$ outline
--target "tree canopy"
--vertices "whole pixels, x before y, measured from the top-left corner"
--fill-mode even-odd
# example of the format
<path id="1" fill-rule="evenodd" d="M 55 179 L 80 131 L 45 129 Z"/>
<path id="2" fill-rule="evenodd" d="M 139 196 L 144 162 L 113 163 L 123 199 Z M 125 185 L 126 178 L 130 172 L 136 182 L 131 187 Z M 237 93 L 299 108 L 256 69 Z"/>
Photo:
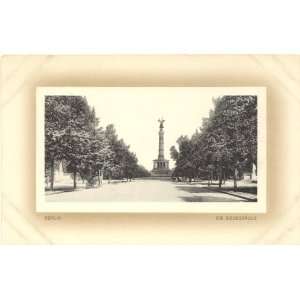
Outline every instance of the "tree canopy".
<path id="1" fill-rule="evenodd" d="M 129 147 L 123 140 L 118 138 L 114 125 L 110 124 L 104 129 L 99 126 L 99 120 L 96 116 L 95 109 L 90 107 L 85 97 L 79 96 L 56 96 L 45 96 L 45 175 L 50 177 L 50 186 L 52 190 L 54 186 L 54 172 L 59 162 L 63 161 L 66 166 L 66 171 L 72 174 L 74 187 L 76 189 L 77 176 L 80 175 L 81 179 L 87 181 L 88 185 L 92 186 L 96 184 L 97 178 L 100 185 L 102 176 L 112 179 L 117 178 L 126 178 L 130 180 L 135 177 L 142 176 L 148 176 L 147 170 L 138 165 L 138 160 L 135 153 L 131 152 Z"/>
<path id="2" fill-rule="evenodd" d="M 240 177 L 242 172 L 246 170 L 251 170 L 253 164 L 257 165 L 257 96 L 248 95 L 244 96 L 228 95 L 213 99 L 214 105 L 214 109 L 210 111 L 209 117 L 202 120 L 202 125 L 191 137 L 183 136 L 179 137 L 177 141 L 177 148 L 173 145 L 170 150 L 172 159 L 177 163 L 174 172 L 174 176 L 180 176 L 189 178 L 202 177 L 209 180 L 214 178 L 218 178 L 220 187 L 225 179 L 231 178 L 234 179 L 234 184 L 236 189 L 236 181 Z"/>

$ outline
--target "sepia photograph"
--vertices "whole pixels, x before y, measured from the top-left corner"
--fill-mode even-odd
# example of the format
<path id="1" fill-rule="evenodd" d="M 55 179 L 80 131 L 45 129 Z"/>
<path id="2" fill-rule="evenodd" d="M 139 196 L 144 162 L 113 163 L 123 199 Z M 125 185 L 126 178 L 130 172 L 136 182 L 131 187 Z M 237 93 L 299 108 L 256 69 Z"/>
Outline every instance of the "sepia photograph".
<path id="1" fill-rule="evenodd" d="M 266 89 L 259 87 L 234 88 L 196 87 L 41 87 L 37 89 L 37 211 L 44 212 L 215 212 L 266 212 Z"/>

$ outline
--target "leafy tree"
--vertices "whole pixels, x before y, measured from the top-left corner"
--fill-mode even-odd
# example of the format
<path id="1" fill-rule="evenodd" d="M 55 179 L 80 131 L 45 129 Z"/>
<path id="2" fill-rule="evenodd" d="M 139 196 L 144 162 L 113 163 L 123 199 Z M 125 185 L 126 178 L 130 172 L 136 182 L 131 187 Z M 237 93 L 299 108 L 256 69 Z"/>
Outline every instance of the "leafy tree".
<path id="1" fill-rule="evenodd" d="M 257 160 L 256 156 L 257 142 L 257 96 L 223 96 L 215 100 L 215 113 L 212 119 L 212 124 L 210 130 L 212 135 L 216 136 L 215 143 L 216 162 L 219 167 L 225 165 L 229 167 L 234 179 L 234 189 L 237 190 L 237 181 L 240 171 L 244 168 L 245 162 L 251 160 L 255 165 Z"/>
<path id="2" fill-rule="evenodd" d="M 176 162 L 175 173 L 181 176 L 188 176 L 190 180 L 194 176 L 201 174 L 205 174 L 209 183 L 216 177 L 219 181 L 219 188 L 230 175 L 234 181 L 234 189 L 237 190 L 237 180 L 241 172 L 253 164 L 257 166 L 257 96 L 246 95 L 240 96 L 233 96 L 229 95 L 213 99 L 214 105 L 214 110 L 210 110 L 209 117 L 202 120 L 202 127 L 189 139 L 186 137 L 180 137 L 177 142 L 179 147 L 178 152 L 175 147 L 171 147 L 171 156 Z"/>
<path id="3" fill-rule="evenodd" d="M 102 128 L 97 128 L 99 129 L 95 130 L 95 134 L 92 140 L 91 141 L 90 150 L 88 154 L 88 157 L 90 161 L 89 163 L 91 164 L 93 172 L 97 176 L 98 180 L 98 185 L 102 184 L 103 175 L 105 170 L 108 169 L 112 168 L 113 158 L 113 151 L 112 151 L 108 141 Z"/>
<path id="4" fill-rule="evenodd" d="M 193 165 L 191 160 L 192 156 L 193 146 L 191 140 L 186 136 L 182 136 L 178 138 L 177 142 L 179 150 L 178 152 L 174 146 L 170 149 L 171 153 L 171 157 L 176 160 L 176 166 L 174 172 L 174 176 L 178 177 L 180 176 L 187 177 L 191 183 L 192 178 L 195 176 L 196 172 L 195 166 Z"/>
<path id="5" fill-rule="evenodd" d="M 63 161 L 67 171 L 72 174 L 74 190 L 76 187 L 76 183 L 78 172 L 83 180 L 86 180 L 89 186 L 93 186 L 98 178 L 98 184 L 101 185 L 104 174 L 109 178 L 126 178 L 129 180 L 142 174 L 148 176 L 147 170 L 138 165 L 138 160 L 135 154 L 131 152 L 128 145 L 122 140 L 118 138 L 114 125 L 109 124 L 104 131 L 100 125 L 95 113 L 95 109 L 89 106 L 85 97 L 79 96 L 61 96 L 46 96 L 45 103 L 45 175 L 47 179 L 50 175 L 50 188 L 53 189 L 54 175 L 54 171 L 59 162 Z"/>
<path id="6" fill-rule="evenodd" d="M 146 177 L 150 177 L 151 175 L 151 174 L 145 167 L 141 165 L 137 165 L 137 167 L 134 174 L 134 177 L 139 178 Z"/>
<path id="7" fill-rule="evenodd" d="M 54 168 L 55 162 L 63 160 L 67 162 L 67 170 L 73 173 L 74 188 L 76 188 L 76 175 L 81 164 L 85 154 L 88 150 L 89 144 L 89 136 L 97 121 L 94 110 L 90 108 L 85 97 L 79 96 L 46 96 L 45 103 L 45 167 L 50 169 L 50 183 L 51 189 L 53 189 L 54 173 Z"/>
<path id="8" fill-rule="evenodd" d="M 137 167 L 137 159 L 135 154 L 129 151 L 126 151 L 125 149 L 124 153 L 123 162 L 122 161 L 123 167 L 124 176 L 127 180 L 127 181 L 132 179 L 136 173 Z"/>
<path id="9" fill-rule="evenodd" d="M 111 124 L 106 127 L 105 135 L 113 152 L 112 159 L 112 166 L 110 170 L 110 175 L 114 178 L 126 178 L 129 180 L 134 177 L 134 175 L 137 169 L 137 159 L 136 155 L 129 150 L 130 146 L 126 145 L 123 139 L 119 139 L 115 129 L 114 125 Z"/>

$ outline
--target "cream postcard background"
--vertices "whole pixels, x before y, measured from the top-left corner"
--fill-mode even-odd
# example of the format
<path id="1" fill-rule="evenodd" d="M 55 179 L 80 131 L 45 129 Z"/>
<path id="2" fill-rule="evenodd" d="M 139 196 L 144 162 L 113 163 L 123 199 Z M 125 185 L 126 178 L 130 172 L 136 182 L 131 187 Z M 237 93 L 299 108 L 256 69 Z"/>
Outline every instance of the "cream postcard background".
<path id="1" fill-rule="evenodd" d="M 0 241 L 5 244 L 20 244 L 129 243 L 174 243 L 237 244 L 275 244 L 300 243 L 300 141 L 300 56 L 240 55 L 167 55 L 163 56 L 2 56 L 1 61 L 0 95 L 1 103 L 1 164 L 1 172 Z M 257 220 L 216 220 L 217 215 L 213 214 L 119 213 L 69 214 L 39 214 L 35 212 L 35 90 L 37 86 L 225 86 L 266 86 L 268 101 L 267 113 L 268 117 L 267 128 L 267 192 L 268 210 L 267 214 L 249 215 Z M 55 219 L 48 220 L 52 215 Z"/>

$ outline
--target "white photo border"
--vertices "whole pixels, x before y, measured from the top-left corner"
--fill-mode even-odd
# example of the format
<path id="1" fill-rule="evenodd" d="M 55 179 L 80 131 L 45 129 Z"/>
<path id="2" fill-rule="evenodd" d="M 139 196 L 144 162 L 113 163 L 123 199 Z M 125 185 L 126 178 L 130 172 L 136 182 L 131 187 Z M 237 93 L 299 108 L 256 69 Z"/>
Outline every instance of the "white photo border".
<path id="1" fill-rule="evenodd" d="M 84 94 L 87 89 L 104 88 L 113 88 L 111 87 L 37 87 L 36 90 L 36 212 L 41 213 L 208 213 L 219 214 L 234 213 L 245 214 L 249 213 L 254 214 L 263 213 L 267 212 L 267 87 L 224 87 L 178 86 L 172 87 L 168 86 L 138 87 L 125 87 L 117 86 L 114 88 L 137 88 L 142 89 L 161 88 L 165 89 L 184 88 L 191 89 L 195 88 L 208 89 L 212 89 L 216 95 L 256 95 L 258 108 L 258 122 L 257 127 L 258 133 L 257 138 L 258 142 L 257 157 L 258 173 L 257 202 L 196 202 L 190 203 L 184 202 L 180 203 L 162 202 L 86 202 L 47 202 L 45 197 L 44 184 L 44 103 L 46 95 L 73 95 Z"/>

